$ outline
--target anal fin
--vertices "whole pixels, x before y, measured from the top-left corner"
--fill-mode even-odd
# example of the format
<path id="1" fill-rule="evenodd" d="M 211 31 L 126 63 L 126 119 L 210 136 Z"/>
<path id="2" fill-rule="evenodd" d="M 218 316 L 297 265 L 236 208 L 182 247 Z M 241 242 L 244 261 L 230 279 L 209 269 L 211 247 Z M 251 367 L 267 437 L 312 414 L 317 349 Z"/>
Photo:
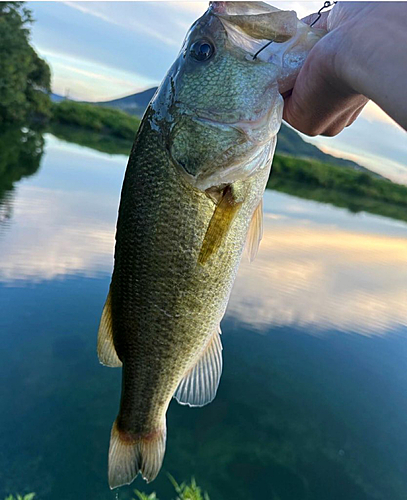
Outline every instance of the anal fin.
<path id="1" fill-rule="evenodd" d="M 211 338 L 194 367 L 187 373 L 181 381 L 173 397 L 181 404 L 192 406 L 203 406 L 209 403 L 215 398 L 222 371 L 222 346 L 220 337 L 221 331 L 219 327 L 213 334 Z"/>
<path id="2" fill-rule="evenodd" d="M 113 367 L 118 367 L 122 366 L 122 363 L 118 357 L 114 346 L 113 337 L 111 311 L 111 296 L 109 291 L 103 310 L 98 332 L 97 351 L 100 363 L 106 366 Z"/>

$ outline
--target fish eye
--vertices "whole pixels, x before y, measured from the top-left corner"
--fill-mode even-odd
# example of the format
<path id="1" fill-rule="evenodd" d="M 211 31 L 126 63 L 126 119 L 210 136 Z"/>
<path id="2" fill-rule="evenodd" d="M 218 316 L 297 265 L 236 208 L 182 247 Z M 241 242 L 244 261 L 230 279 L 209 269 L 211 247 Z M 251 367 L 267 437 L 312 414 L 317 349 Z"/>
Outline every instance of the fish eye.
<path id="1" fill-rule="evenodd" d="M 193 43 L 190 48 L 190 55 L 196 60 L 201 62 L 209 59 L 213 55 L 214 51 L 214 47 L 209 41 L 205 40 L 200 40 Z"/>

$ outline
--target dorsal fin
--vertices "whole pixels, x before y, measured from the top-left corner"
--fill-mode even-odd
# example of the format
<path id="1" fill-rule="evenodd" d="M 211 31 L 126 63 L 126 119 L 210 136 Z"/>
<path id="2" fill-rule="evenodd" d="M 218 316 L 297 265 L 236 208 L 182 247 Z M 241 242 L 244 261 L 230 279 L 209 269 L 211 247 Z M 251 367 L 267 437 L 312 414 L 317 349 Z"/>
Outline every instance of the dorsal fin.
<path id="1" fill-rule="evenodd" d="M 253 214 L 249 228 L 246 243 L 246 249 L 249 260 L 251 262 L 254 260 L 257 254 L 260 242 L 263 236 L 263 200 L 261 200 L 258 205 Z"/>
<path id="2" fill-rule="evenodd" d="M 98 333 L 97 352 L 100 363 L 106 366 L 113 367 L 118 367 L 122 366 L 122 363 L 118 357 L 114 346 L 113 339 L 111 309 L 111 301 L 110 290 L 103 309 L 103 310 L 99 327 Z"/>
<path id="3" fill-rule="evenodd" d="M 203 406 L 209 403 L 215 398 L 222 370 L 222 346 L 220 336 L 221 332 L 220 327 L 218 327 L 195 365 L 184 377 L 181 381 L 174 395 L 175 399 L 181 404 L 192 406 Z"/>

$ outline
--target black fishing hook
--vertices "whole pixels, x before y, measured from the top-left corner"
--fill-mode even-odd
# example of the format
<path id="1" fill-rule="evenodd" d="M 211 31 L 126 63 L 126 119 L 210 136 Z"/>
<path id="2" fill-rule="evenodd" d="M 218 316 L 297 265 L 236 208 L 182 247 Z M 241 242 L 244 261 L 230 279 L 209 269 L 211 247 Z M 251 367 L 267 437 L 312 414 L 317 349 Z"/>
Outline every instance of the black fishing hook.
<path id="1" fill-rule="evenodd" d="M 314 26 L 315 23 L 321 18 L 322 12 L 337 3 L 337 0 L 332 1 L 332 2 L 327 0 L 319 10 L 317 13 L 317 17 L 310 25 L 310 27 Z M 262 47 L 254 54 L 253 59 L 254 60 L 257 58 L 258 54 L 270 45 L 274 41 L 270 41 Z"/>
<path id="2" fill-rule="evenodd" d="M 314 26 L 316 23 L 321 17 L 324 10 L 327 9 L 337 3 L 337 0 L 332 1 L 334 2 L 329 1 L 325 1 L 323 6 L 321 7 L 317 13 L 317 17 L 310 25 L 310 27 Z"/>

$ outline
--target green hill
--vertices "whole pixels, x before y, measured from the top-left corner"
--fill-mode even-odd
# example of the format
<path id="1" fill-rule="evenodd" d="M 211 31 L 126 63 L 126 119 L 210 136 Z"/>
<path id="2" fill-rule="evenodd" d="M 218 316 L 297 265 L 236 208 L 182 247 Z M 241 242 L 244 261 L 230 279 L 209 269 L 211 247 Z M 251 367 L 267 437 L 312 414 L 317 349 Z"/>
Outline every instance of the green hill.
<path id="1" fill-rule="evenodd" d="M 303 140 L 297 132 L 283 123 L 279 132 L 276 151 L 277 154 L 287 155 L 305 159 L 313 159 L 338 166 L 343 167 L 349 167 L 362 172 L 365 172 L 378 178 L 383 178 L 382 176 L 350 160 L 339 158 L 323 152 L 317 147 Z"/>
<path id="2" fill-rule="evenodd" d="M 132 116 L 123 111 L 109 108 L 99 108 L 95 105 L 67 100 L 52 104 L 52 123 L 78 127 L 81 129 L 92 131 L 103 135 L 116 137 L 122 139 L 133 140 L 140 123 L 140 121 L 136 116 Z"/>
<path id="3" fill-rule="evenodd" d="M 407 221 L 407 186 L 394 183 L 387 180 L 377 178 L 367 173 L 337 166 L 311 159 L 300 159 L 289 156 L 276 154 L 273 161 L 272 171 L 266 188 L 287 193 L 298 197 L 326 203 L 345 208 L 355 213 L 363 211 L 396 219 Z"/>

